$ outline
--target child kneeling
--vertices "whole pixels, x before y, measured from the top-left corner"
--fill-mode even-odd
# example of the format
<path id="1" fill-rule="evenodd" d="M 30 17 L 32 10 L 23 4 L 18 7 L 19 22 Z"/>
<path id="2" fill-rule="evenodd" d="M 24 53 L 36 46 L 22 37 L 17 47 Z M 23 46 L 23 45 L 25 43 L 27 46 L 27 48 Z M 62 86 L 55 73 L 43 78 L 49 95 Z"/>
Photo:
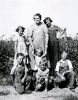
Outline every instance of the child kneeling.
<path id="1" fill-rule="evenodd" d="M 18 93 L 21 94 L 25 92 L 25 88 L 26 90 L 27 92 L 30 86 L 31 78 L 31 77 L 27 75 L 28 70 L 26 66 L 25 66 L 23 61 L 24 57 L 24 54 L 20 53 L 18 53 L 17 56 L 17 64 L 14 75 L 15 75 L 14 84 L 15 82 L 15 88 Z"/>

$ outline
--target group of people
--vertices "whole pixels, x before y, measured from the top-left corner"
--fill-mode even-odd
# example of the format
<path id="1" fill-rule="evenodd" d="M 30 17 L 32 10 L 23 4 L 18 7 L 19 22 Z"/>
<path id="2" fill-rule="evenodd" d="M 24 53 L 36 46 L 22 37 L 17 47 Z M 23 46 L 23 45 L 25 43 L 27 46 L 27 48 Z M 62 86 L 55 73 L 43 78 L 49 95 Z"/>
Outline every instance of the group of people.
<path id="1" fill-rule="evenodd" d="M 68 83 L 67 86 L 68 87 L 71 89 L 74 88 L 75 72 L 74 74 L 73 67 L 71 61 L 67 59 L 67 52 L 65 51 L 64 50 L 61 56 L 61 60 L 59 61 L 58 62 L 59 52 L 59 39 L 66 31 L 66 29 L 62 29 L 59 27 L 55 25 L 52 25 L 53 20 L 49 17 L 46 17 L 43 21 L 42 23 L 41 21 L 42 17 L 41 14 L 37 13 L 35 15 L 34 13 L 33 19 L 35 23 L 28 28 L 27 31 L 28 32 L 25 32 L 25 28 L 22 26 L 17 27 L 17 29 L 15 30 L 18 34 L 18 36 L 16 40 L 15 41 L 15 52 L 14 61 L 14 65 L 11 70 L 11 73 L 10 73 L 13 77 L 14 79 L 13 84 L 14 82 L 14 86 L 17 92 L 21 94 L 25 92 L 26 93 L 30 92 L 28 91 L 33 89 L 30 88 L 34 88 L 35 91 L 42 89 L 43 86 L 47 92 L 49 85 L 49 84 L 55 86 L 53 87 L 58 87 L 62 86 L 62 82 L 64 82 Z M 59 31 L 59 35 L 57 37 L 57 35 Z"/>

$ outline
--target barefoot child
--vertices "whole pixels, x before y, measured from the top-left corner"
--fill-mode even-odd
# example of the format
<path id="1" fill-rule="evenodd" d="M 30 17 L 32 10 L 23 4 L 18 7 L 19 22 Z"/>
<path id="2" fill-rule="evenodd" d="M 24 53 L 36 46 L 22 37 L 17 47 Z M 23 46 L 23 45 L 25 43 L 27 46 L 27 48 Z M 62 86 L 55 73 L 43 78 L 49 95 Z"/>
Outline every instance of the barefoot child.
<path id="1" fill-rule="evenodd" d="M 48 78 L 49 73 L 49 69 L 47 67 L 47 62 L 45 58 L 43 58 L 40 65 L 38 69 L 38 71 L 36 75 L 36 81 L 37 79 L 36 84 L 36 91 L 41 88 L 41 87 L 45 82 L 45 91 L 47 92 Z M 45 81 L 42 81 L 43 80 Z"/>

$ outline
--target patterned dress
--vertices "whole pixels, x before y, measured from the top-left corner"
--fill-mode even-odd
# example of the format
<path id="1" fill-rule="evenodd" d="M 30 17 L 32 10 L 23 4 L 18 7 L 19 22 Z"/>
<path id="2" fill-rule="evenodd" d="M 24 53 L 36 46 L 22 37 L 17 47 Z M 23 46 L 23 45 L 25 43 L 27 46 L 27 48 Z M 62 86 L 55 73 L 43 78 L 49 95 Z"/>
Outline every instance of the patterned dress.
<path id="1" fill-rule="evenodd" d="M 35 24 L 34 24 L 29 28 L 28 32 L 28 36 L 31 37 L 34 47 L 34 49 L 41 48 L 43 51 L 44 53 L 45 47 L 45 41 L 46 43 L 45 39 L 45 35 L 48 34 L 48 30 L 46 26 L 44 26 L 46 25 L 42 23 L 42 24 L 38 26 Z M 31 67 L 33 70 L 34 66 L 34 58 L 32 54 L 32 49 L 33 49 L 30 45 L 29 51 L 31 63 Z"/>

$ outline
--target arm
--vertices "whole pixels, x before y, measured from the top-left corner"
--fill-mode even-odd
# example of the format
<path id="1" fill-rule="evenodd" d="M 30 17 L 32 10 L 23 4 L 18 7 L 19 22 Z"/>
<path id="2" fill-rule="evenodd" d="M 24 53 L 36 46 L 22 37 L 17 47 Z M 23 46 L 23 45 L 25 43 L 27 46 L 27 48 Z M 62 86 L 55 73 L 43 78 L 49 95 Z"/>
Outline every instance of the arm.
<path id="1" fill-rule="evenodd" d="M 62 74 L 64 77 L 65 74 L 73 71 L 73 69 L 73 68 L 66 71 Z"/>
<path id="2" fill-rule="evenodd" d="M 55 70 L 56 72 L 57 77 L 58 76 L 63 80 L 65 80 L 65 77 L 61 74 L 59 72 L 60 62 L 57 62 Z"/>
<path id="3" fill-rule="evenodd" d="M 49 69 L 47 69 L 43 72 L 42 76 L 45 76 L 49 74 Z"/>
<path id="4" fill-rule="evenodd" d="M 27 36 L 31 46 L 34 48 L 32 38 L 33 38 L 33 34 L 32 29 L 33 31 L 32 27 L 34 26 L 32 26 L 28 28 L 27 31 Z"/>
<path id="5" fill-rule="evenodd" d="M 57 77 L 58 76 L 63 80 L 65 80 L 65 77 L 63 75 L 58 72 L 56 72 Z"/>
<path id="6" fill-rule="evenodd" d="M 49 38 L 48 33 L 48 27 L 47 29 L 46 25 L 44 25 L 44 29 L 45 37 L 45 51 L 42 57 L 43 57 L 47 54 L 48 42 Z"/>
<path id="7" fill-rule="evenodd" d="M 25 80 L 26 79 L 27 73 L 28 70 L 26 64 L 25 66 L 25 74 L 21 81 L 23 84 Z"/>
<path id="8" fill-rule="evenodd" d="M 62 35 L 66 33 L 66 28 L 63 29 L 56 25 L 53 25 L 56 31 L 59 31 L 56 33 L 60 32 L 58 36 L 58 38 L 61 38 Z"/>
<path id="9" fill-rule="evenodd" d="M 64 75 L 66 73 L 72 72 L 73 71 L 73 67 L 71 62 L 72 61 L 68 60 L 67 61 L 69 68 L 70 69 L 66 71 L 62 74 Z"/>
<path id="10" fill-rule="evenodd" d="M 15 57 L 14 57 L 16 60 L 16 56 L 18 52 L 17 51 L 18 41 L 19 40 L 15 41 Z"/>

